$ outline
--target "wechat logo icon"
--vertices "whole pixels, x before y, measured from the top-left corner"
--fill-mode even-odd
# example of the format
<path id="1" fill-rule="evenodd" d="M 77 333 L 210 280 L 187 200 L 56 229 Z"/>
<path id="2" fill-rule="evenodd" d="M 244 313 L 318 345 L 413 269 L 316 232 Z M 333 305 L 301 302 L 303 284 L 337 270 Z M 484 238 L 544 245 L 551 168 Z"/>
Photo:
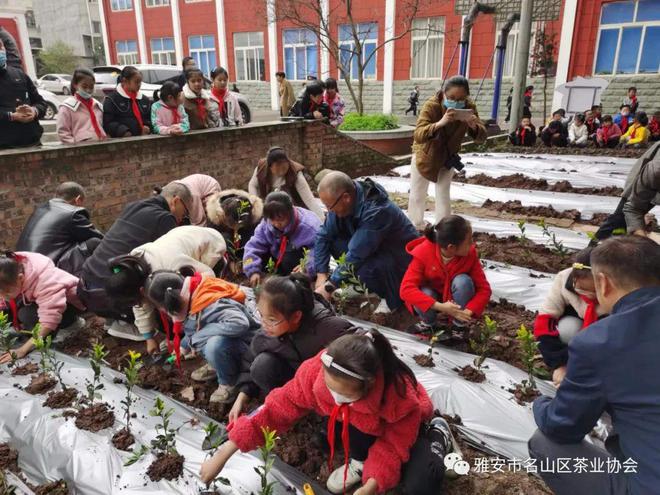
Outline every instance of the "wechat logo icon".
<path id="1" fill-rule="evenodd" d="M 445 467 L 448 473 L 452 472 L 461 476 L 469 474 L 470 466 L 468 462 L 463 460 L 460 454 L 454 452 L 448 454 L 444 457 L 444 461 Z"/>

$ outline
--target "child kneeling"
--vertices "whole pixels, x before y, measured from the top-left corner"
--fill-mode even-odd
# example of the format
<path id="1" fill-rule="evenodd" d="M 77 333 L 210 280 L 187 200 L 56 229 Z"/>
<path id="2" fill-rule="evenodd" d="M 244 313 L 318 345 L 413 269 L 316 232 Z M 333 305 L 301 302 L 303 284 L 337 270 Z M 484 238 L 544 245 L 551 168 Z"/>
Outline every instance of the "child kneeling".
<path id="1" fill-rule="evenodd" d="M 424 237 L 413 240 L 405 247 L 411 255 L 412 260 L 403 278 L 399 294 L 410 312 L 422 317 L 422 322 L 415 324 L 409 331 L 413 333 L 427 333 L 433 330 L 440 312 L 452 318 L 456 326 L 462 326 L 481 315 L 490 299 L 491 289 L 483 271 L 472 237 L 472 229 L 470 223 L 459 215 L 451 215 L 444 218 L 434 226 L 427 227 Z"/>
<path id="2" fill-rule="evenodd" d="M 291 381 L 266 396 L 265 405 L 249 416 L 242 416 L 228 426 L 229 440 L 201 468 L 201 480 L 208 483 L 213 480 L 236 451 L 249 452 L 263 443 L 262 428 L 269 427 L 282 436 L 301 418 L 311 412 L 328 419 L 327 439 L 330 452 L 329 463 L 332 467 L 336 444 L 343 444 L 345 463 L 330 475 L 327 484 L 329 492 L 339 494 L 361 483 L 355 494 L 368 495 L 386 492 L 400 485 L 405 493 L 411 495 L 439 495 L 445 468 L 443 461 L 445 454 L 451 451 L 452 441 L 449 425 L 441 418 L 433 418 L 433 405 L 423 386 L 418 382 L 410 368 L 397 358 L 388 340 L 376 330 L 343 336 L 329 344 L 328 348 L 302 364 Z"/>
<path id="3" fill-rule="evenodd" d="M 145 284 L 145 295 L 157 308 L 168 313 L 174 322 L 174 349 L 178 353 L 178 338 L 182 327 L 184 336 L 180 344 L 184 353 L 195 352 L 201 353 L 208 363 L 192 373 L 191 377 L 197 381 L 206 381 L 217 377 L 218 389 L 210 396 L 209 403 L 230 403 L 234 398 L 236 381 L 239 375 L 242 355 L 247 351 L 251 340 L 259 325 L 244 305 L 245 293 L 236 285 L 214 277 L 204 277 L 198 273 L 185 277 L 180 273 L 169 271 L 155 271 L 148 278 Z"/>

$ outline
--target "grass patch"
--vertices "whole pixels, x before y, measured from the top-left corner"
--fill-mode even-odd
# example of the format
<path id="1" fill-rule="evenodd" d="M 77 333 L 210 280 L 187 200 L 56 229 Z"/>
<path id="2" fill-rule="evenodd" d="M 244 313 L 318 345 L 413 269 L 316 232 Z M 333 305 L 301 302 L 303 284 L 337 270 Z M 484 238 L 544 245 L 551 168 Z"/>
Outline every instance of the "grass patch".
<path id="1" fill-rule="evenodd" d="M 380 114 L 374 114 L 360 115 L 356 113 L 350 113 L 345 116 L 344 123 L 340 126 L 340 130 L 347 131 L 374 131 L 395 129 L 399 127 L 397 116 Z"/>

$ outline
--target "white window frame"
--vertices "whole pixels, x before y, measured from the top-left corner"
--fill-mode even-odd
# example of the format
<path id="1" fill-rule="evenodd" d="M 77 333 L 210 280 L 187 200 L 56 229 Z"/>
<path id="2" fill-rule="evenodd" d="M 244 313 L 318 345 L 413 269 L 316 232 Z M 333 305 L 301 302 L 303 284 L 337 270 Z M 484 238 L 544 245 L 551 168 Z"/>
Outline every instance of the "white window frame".
<path id="1" fill-rule="evenodd" d="M 198 3 L 211 1 L 213 0 L 185 0 L 185 3 Z"/>
<path id="2" fill-rule="evenodd" d="M 261 49 L 264 59 L 264 66 L 265 64 L 265 48 L 264 35 L 263 31 L 243 31 L 239 32 L 234 32 L 232 36 L 244 33 L 261 33 L 262 37 L 262 45 L 251 45 L 243 47 L 237 47 L 234 39 L 234 61 L 236 73 L 236 81 L 261 81 L 260 75 L 257 73 L 257 79 L 248 79 L 248 53 L 251 52 L 258 64 L 258 60 L 260 60 L 259 51 Z M 239 51 L 244 53 L 245 60 L 246 62 L 244 66 L 244 74 L 239 74 L 238 55 L 237 57 Z"/>
<path id="3" fill-rule="evenodd" d="M 208 68 L 209 72 L 204 75 L 209 76 L 211 71 L 214 69 L 217 64 L 217 51 L 215 35 L 211 34 L 202 34 L 200 35 L 190 35 L 188 38 L 189 53 L 191 57 L 195 58 L 193 54 L 199 54 L 200 58 L 202 55 L 206 56 L 208 61 L 211 62 L 208 58 L 209 57 L 209 53 L 214 52 L 213 59 L 214 57 L 213 63 L 208 63 Z M 191 48 L 191 39 L 198 37 L 202 39 L 202 40 L 206 37 L 211 37 L 214 42 L 213 48 Z M 202 68 L 202 64 L 197 64 L 200 69 Z M 197 62 L 197 59 L 194 60 Z"/>
<path id="4" fill-rule="evenodd" d="M 115 43 L 115 47 L 117 55 L 117 65 L 134 65 L 139 63 L 139 50 L 138 45 L 136 40 L 117 40 Z M 135 51 L 125 52 L 119 52 L 119 43 L 135 43 Z"/>
<path id="5" fill-rule="evenodd" d="M 373 44 L 376 49 L 378 46 L 378 21 L 364 21 L 356 24 L 376 24 L 376 39 L 365 39 L 362 43 L 362 50 L 363 64 L 366 57 L 365 45 L 369 44 Z M 378 53 L 376 50 L 373 57 L 374 63 L 374 75 L 372 76 L 363 75 L 365 80 L 377 80 L 378 76 Z M 348 50 L 353 51 L 354 49 L 354 40 L 352 37 L 350 40 L 338 42 L 339 50 L 339 55 L 341 59 L 342 46 L 349 46 Z M 337 25 L 338 33 L 337 41 L 341 39 L 341 30 L 342 26 L 350 26 L 350 24 L 341 24 Z M 352 62 L 350 65 L 350 74 L 351 80 L 357 79 L 357 73 L 354 77 L 352 73 Z M 341 72 L 338 68 L 337 72 L 338 76 L 338 80 L 342 78 Z"/>
<path id="6" fill-rule="evenodd" d="M 153 64 L 166 65 L 177 65 L 176 60 L 176 52 L 174 46 L 172 50 L 153 50 L 153 41 L 160 41 L 162 46 L 164 40 L 168 39 L 172 40 L 173 45 L 174 43 L 174 39 L 170 37 L 161 37 L 157 38 L 150 38 L 151 59 Z M 167 61 L 166 63 L 163 63 L 161 59 L 162 57 L 166 57 Z M 155 60 L 157 56 L 158 60 Z"/>
<path id="7" fill-rule="evenodd" d="M 639 67 L 641 60 L 647 28 L 660 26 L 660 20 L 652 21 L 636 21 L 639 5 L 639 0 L 634 1 L 633 21 L 624 23 L 610 24 L 601 24 L 602 14 L 602 7 L 608 4 L 602 3 L 600 12 L 598 30 L 594 52 L 592 67 L 592 75 L 596 77 L 609 76 L 640 76 L 651 75 L 660 73 L 660 67 L 657 73 L 645 72 L 639 72 Z M 623 28 L 642 28 L 634 73 L 618 73 L 617 71 L 622 39 Z M 598 53 L 601 37 L 602 30 L 612 30 L 618 29 L 617 45 L 614 58 L 612 72 L 610 73 L 596 73 L 596 66 L 598 58 Z"/>
<path id="8" fill-rule="evenodd" d="M 111 0 L 110 3 L 111 11 L 116 12 L 129 11 L 133 10 L 133 0 Z M 115 2 L 118 4 L 123 4 L 123 7 L 115 8 Z M 139 1 L 141 0 L 137 0 L 135 1 Z"/>
<path id="9" fill-rule="evenodd" d="M 427 17 L 417 18 L 413 20 L 427 19 L 427 31 L 423 32 L 415 30 L 411 31 L 411 37 L 410 80 L 438 80 L 442 79 L 444 59 L 445 41 L 444 31 L 446 24 L 446 17 L 442 16 L 431 16 Z M 425 46 L 431 39 L 437 39 L 441 40 L 442 48 L 441 46 L 440 69 L 439 77 L 427 77 L 429 64 L 428 57 L 429 49 L 425 48 L 426 58 L 424 66 L 426 67 L 426 77 L 413 77 L 414 55 L 414 41 L 422 40 L 426 40 Z M 442 20 L 442 33 L 433 33 L 429 32 L 429 28 L 430 20 L 438 18 Z"/>
<path id="10" fill-rule="evenodd" d="M 294 52 L 294 58 L 293 62 L 294 66 L 294 70 L 293 74 L 287 74 L 287 79 L 297 82 L 306 80 L 307 79 L 296 79 L 297 73 L 297 60 L 295 56 L 295 52 L 297 48 L 305 48 L 305 73 L 310 75 L 309 64 L 307 57 L 307 47 L 311 46 L 315 46 L 317 51 L 317 67 L 314 67 L 314 73 L 318 78 L 318 65 L 320 53 L 319 48 L 318 40 L 313 43 L 302 42 L 292 43 L 285 43 L 285 31 L 308 31 L 315 35 L 313 31 L 305 28 L 288 28 L 282 30 L 282 54 L 283 66 L 286 67 L 286 48 L 293 48 Z"/>
<path id="11" fill-rule="evenodd" d="M 504 71 L 502 77 L 505 78 L 512 78 L 515 70 L 515 61 L 518 39 L 519 41 L 519 24 L 517 21 L 510 31 L 508 36 L 514 35 L 514 39 L 512 45 L 507 39 L 507 51 L 504 56 L 506 60 L 506 53 L 510 53 L 513 49 L 511 63 L 510 72 Z M 534 52 L 536 43 L 536 38 L 537 34 L 540 29 L 540 21 L 532 22 L 532 27 L 530 35 L 530 57 L 528 63 L 528 77 L 533 69 L 533 61 L 531 56 Z M 494 46 L 496 50 L 498 40 L 502 27 L 504 26 L 504 22 L 496 22 L 495 41 Z M 492 71 L 493 77 L 496 77 L 497 65 L 497 52 L 494 50 L 494 57 L 492 63 Z"/>
<path id="12" fill-rule="evenodd" d="M 147 8 L 168 7 L 170 6 L 170 0 L 145 0 L 145 4 Z"/>

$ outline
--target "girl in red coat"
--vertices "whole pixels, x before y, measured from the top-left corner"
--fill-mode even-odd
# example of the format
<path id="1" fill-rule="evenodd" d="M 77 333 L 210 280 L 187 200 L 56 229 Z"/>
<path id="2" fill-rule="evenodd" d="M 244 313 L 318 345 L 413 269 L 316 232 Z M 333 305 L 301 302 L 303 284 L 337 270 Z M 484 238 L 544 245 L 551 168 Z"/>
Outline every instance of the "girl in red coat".
<path id="1" fill-rule="evenodd" d="M 372 495 L 386 492 L 400 484 L 405 494 L 414 495 L 438 495 L 444 472 L 443 457 L 451 450 L 452 440 L 448 425 L 442 418 L 432 418 L 433 406 L 424 388 L 419 384 L 410 368 L 396 357 L 388 340 L 375 329 L 343 336 L 330 344 L 327 349 L 302 364 L 291 381 L 282 387 L 274 390 L 266 397 L 265 404 L 250 416 L 242 416 L 228 426 L 229 440 L 201 467 L 201 479 L 207 483 L 213 480 L 236 451 L 248 452 L 263 444 L 262 428 L 269 427 L 282 436 L 298 419 L 312 412 L 328 419 L 328 444 L 330 448 L 329 463 L 332 467 L 335 450 L 343 446 L 345 463 L 333 472 L 327 482 L 328 490 L 333 493 L 341 493 L 361 483 L 355 495 Z"/>
<path id="2" fill-rule="evenodd" d="M 491 296 L 491 289 L 483 271 L 472 237 L 472 229 L 470 223 L 459 215 L 450 215 L 445 217 L 433 227 L 427 227 L 424 237 L 411 241 L 406 248 L 412 259 L 400 285 L 400 296 L 410 311 L 415 313 L 423 319 L 410 329 L 410 333 L 429 333 L 435 325 L 440 312 L 452 319 L 456 326 L 463 326 L 474 318 L 479 317 L 484 310 Z"/>

